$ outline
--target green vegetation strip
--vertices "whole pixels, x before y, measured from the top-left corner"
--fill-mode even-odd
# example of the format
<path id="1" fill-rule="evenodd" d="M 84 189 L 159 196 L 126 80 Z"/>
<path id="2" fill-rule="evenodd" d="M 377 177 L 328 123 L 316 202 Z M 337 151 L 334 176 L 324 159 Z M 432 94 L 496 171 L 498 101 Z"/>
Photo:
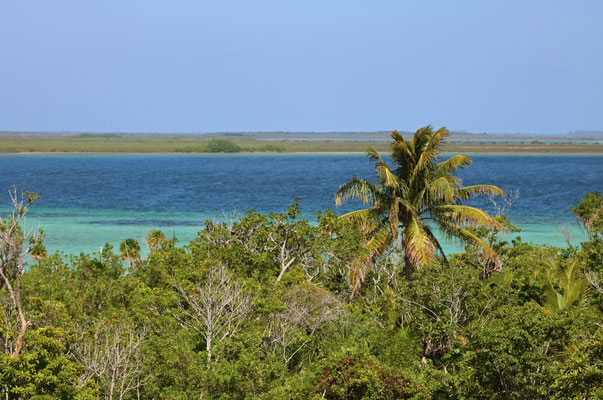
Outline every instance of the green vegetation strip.
<path id="1" fill-rule="evenodd" d="M 0 153 L 170 153 L 226 153 L 249 152 L 364 152 L 368 146 L 373 146 L 379 151 L 386 151 L 389 146 L 387 142 L 361 139 L 352 141 L 321 139 L 316 137 L 301 141 L 288 138 L 271 140 L 260 139 L 250 134 L 195 135 L 187 134 L 162 135 L 140 134 L 116 134 L 112 133 L 102 134 L 85 133 L 79 134 L 5 134 L 0 134 Z M 568 142 L 547 144 L 541 141 L 536 141 L 529 138 L 522 142 L 493 142 L 481 143 L 477 141 L 451 141 L 442 145 L 442 151 L 462 153 L 578 153 L 603 154 L 603 143 L 576 143 Z"/>

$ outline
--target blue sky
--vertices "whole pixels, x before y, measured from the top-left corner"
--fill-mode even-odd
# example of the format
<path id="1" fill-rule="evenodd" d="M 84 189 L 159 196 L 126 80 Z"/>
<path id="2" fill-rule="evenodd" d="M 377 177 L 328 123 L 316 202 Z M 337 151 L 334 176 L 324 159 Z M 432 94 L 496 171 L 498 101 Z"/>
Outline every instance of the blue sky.
<path id="1" fill-rule="evenodd" d="M 392 0 L 206 1 L 98 0 L 94 1 L 0 0 L 0 130 L 204 132 L 219 131 L 332 131 L 413 130 L 425 124 L 475 132 L 565 133 L 569 131 L 603 129 L 603 1 L 509 1 L 414 1 Z"/>

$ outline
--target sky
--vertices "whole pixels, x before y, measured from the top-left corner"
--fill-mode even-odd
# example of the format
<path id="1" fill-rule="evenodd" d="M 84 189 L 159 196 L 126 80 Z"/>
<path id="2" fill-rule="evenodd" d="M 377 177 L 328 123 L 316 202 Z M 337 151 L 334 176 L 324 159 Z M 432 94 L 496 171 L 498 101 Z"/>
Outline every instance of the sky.
<path id="1" fill-rule="evenodd" d="M 386 0 L 210 1 L 98 0 L 92 1 L 0 0 L 0 130 L 39 131 L 172 132 L 266 131 L 342 131 L 413 130 L 427 124 L 474 132 L 566 133 L 574 130 L 603 130 L 603 0 L 560 0 L 422 1 Z"/>

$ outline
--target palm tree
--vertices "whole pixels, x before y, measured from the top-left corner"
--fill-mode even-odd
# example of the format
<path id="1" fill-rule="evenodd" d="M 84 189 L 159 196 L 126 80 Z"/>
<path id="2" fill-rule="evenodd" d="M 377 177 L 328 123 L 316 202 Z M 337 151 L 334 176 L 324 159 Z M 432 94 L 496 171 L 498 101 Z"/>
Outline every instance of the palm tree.
<path id="1" fill-rule="evenodd" d="M 47 251 L 45 247 L 44 247 L 42 243 L 38 243 L 32 250 L 30 254 L 33 260 L 38 262 L 39 263 L 45 258 L 47 257 Z"/>
<path id="2" fill-rule="evenodd" d="M 123 259 L 127 261 L 131 267 L 135 263 L 141 260 L 140 250 L 140 246 L 138 242 L 134 239 L 128 238 L 121 242 L 119 248 L 120 253 Z"/>
<path id="3" fill-rule="evenodd" d="M 157 247 L 161 246 L 167 241 L 166 237 L 164 233 L 158 230 L 152 230 L 145 238 L 147 246 L 147 248 L 151 251 Z"/>
<path id="4" fill-rule="evenodd" d="M 505 195 L 500 188 L 490 185 L 479 185 L 463 187 L 460 179 L 452 175 L 457 168 L 467 167 L 472 162 L 468 156 L 457 155 L 438 163 L 438 148 L 443 139 L 449 135 L 449 131 L 443 127 L 434 133 L 431 126 L 418 129 L 409 142 L 397 131 L 392 132 L 391 160 L 395 166 L 392 170 L 373 147 L 367 148 L 367 157 L 374 163 L 378 178 L 376 183 L 354 177 L 340 187 L 335 196 L 336 204 L 340 205 L 349 198 L 357 198 L 371 207 L 349 213 L 342 216 L 358 223 L 366 236 L 366 254 L 355 262 L 349 272 L 354 294 L 357 292 L 373 262 L 392 246 L 402 247 L 404 251 L 404 272 L 407 279 L 411 279 L 413 272 L 422 266 L 434 261 L 437 250 L 447 262 L 441 246 L 433 232 L 433 224 L 448 236 L 474 242 L 482 248 L 485 256 L 493 261 L 497 259 L 496 253 L 481 239 L 467 228 L 471 226 L 484 226 L 503 231 L 503 226 L 483 210 L 461 204 L 461 200 L 467 199 L 473 194 Z"/>

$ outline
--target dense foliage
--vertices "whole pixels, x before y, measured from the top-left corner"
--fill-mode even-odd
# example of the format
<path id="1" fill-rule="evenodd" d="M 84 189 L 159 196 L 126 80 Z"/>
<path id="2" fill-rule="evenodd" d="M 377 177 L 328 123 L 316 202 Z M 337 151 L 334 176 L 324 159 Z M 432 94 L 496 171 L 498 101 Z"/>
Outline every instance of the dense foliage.
<path id="1" fill-rule="evenodd" d="M 510 244 L 501 244 L 505 259 L 501 269 L 484 278 L 476 250 L 450 256 L 448 266 L 439 260 L 418 271 L 410 282 L 404 278 L 399 260 L 389 254 L 378 260 L 359 296 L 350 301 L 349 265 L 362 250 L 359 240 L 361 232 L 329 211 L 319 215 L 316 226 L 300 219 L 297 202 L 286 213 L 263 215 L 251 211 L 231 226 L 208 222 L 197 238 L 182 249 L 156 231 L 147 237 L 148 256 L 140 257 L 132 240 L 124 242 L 120 257 L 107 244 L 101 253 L 75 256 L 52 254 L 29 265 L 22 278 L 23 309 L 29 323 L 22 350 L 15 356 L 10 345 L 20 332 L 15 310 L 3 285 L 0 337 L 0 392 L 7 399 L 165 398 L 264 399 L 525 398 L 596 398 L 603 395 L 601 264 L 593 261 L 603 253 L 601 241 L 594 238 L 580 249 L 561 249 L 531 245 L 516 239 Z"/>
<path id="2" fill-rule="evenodd" d="M 0 222 L 0 397 L 6 399 L 335 399 L 603 399 L 603 243 L 600 226 L 603 197 L 591 193 L 572 210 L 589 233 L 588 240 L 580 246 L 562 249 L 525 243 L 518 236 L 508 243 L 495 227 L 504 226 L 510 233 L 519 231 L 502 215 L 486 226 L 464 226 L 468 240 L 464 253 L 432 257 L 407 279 L 403 246 L 393 246 L 372 256 L 370 266 L 363 273 L 364 286 L 355 284 L 355 263 L 367 254 L 366 228 L 329 210 L 316 214 L 316 224 L 300 218 L 300 202 L 296 199 L 285 213 L 261 214 L 251 210 L 233 224 L 206 222 L 194 240 L 182 247 L 159 231 L 151 231 L 143 242 L 126 238 L 115 252 L 107 243 L 99 253 L 74 255 L 48 254 L 43 246 L 44 233 L 23 232 L 21 222 L 37 195 L 28 192 L 21 198 L 12 192 L 14 212 Z M 460 183 L 450 179 L 452 196 L 461 189 Z M 484 252 L 484 246 L 497 253 L 496 264 Z M 440 207 L 438 202 L 424 206 Z"/>

